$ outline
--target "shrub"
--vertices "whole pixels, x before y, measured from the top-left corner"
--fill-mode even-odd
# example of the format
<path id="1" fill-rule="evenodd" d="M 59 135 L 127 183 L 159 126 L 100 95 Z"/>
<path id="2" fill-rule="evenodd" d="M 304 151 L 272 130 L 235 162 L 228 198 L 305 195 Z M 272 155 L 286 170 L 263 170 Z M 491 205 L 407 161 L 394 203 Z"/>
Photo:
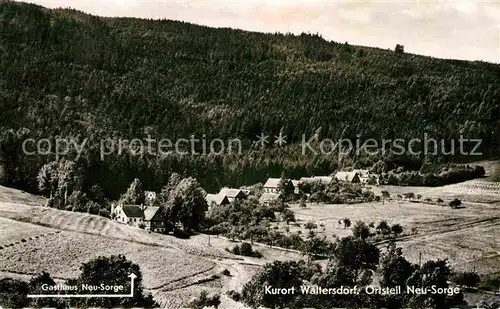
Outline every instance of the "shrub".
<path id="1" fill-rule="evenodd" d="M 234 290 L 231 290 L 227 292 L 228 297 L 229 297 L 233 300 L 237 302 L 239 302 L 241 299 L 241 294 Z"/>
<path id="2" fill-rule="evenodd" d="M 454 200 L 450 201 L 449 205 L 452 209 L 456 209 L 457 208 L 462 204 L 461 200 L 460 200 L 456 198 Z"/>
<path id="3" fill-rule="evenodd" d="M 139 228 L 144 229 L 145 229 L 145 224 L 144 223 L 140 223 L 138 226 Z"/>
<path id="4" fill-rule="evenodd" d="M 21 239 L 21 242 L 26 242 L 28 240 L 24 239 Z"/>
<path id="5" fill-rule="evenodd" d="M 220 304 L 220 295 L 215 295 L 211 297 L 209 296 L 207 291 L 202 291 L 199 297 L 190 302 L 188 306 L 186 307 L 196 309 L 201 309 L 207 307 L 213 307 L 217 308 Z"/>
<path id="6" fill-rule="evenodd" d="M 480 281 L 480 277 L 477 273 L 473 271 L 468 271 L 470 272 L 459 272 L 455 273 L 452 279 L 452 281 L 459 285 L 470 287 L 476 287 Z"/>
<path id="7" fill-rule="evenodd" d="M 240 249 L 238 245 L 236 245 L 232 248 L 231 252 L 236 255 L 240 255 Z"/>
<path id="8" fill-rule="evenodd" d="M 252 248 L 251 244 L 247 243 L 242 243 L 240 249 L 240 255 L 247 256 L 251 256 L 252 254 Z"/>
<path id="9" fill-rule="evenodd" d="M 179 229 L 175 229 L 173 232 L 173 236 L 177 238 L 185 239 L 189 239 L 190 238 L 190 234 L 187 232 L 183 230 Z"/>
<path id="10" fill-rule="evenodd" d="M 229 270 L 225 269 L 222 271 L 222 275 L 226 276 L 230 276 L 231 275 Z"/>

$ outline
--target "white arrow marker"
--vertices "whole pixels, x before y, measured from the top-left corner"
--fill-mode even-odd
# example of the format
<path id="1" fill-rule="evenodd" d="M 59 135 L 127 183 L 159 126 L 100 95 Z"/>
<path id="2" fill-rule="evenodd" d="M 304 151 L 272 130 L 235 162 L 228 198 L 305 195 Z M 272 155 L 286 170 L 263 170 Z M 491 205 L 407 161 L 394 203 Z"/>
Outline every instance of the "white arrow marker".
<path id="1" fill-rule="evenodd" d="M 93 298 L 97 297 L 104 298 L 130 298 L 134 297 L 134 281 L 137 276 L 133 273 L 132 273 L 128 276 L 131 280 L 131 290 L 129 294 L 73 294 L 75 295 L 69 294 L 54 294 L 50 295 L 44 294 L 31 295 L 27 295 L 28 298 Z"/>

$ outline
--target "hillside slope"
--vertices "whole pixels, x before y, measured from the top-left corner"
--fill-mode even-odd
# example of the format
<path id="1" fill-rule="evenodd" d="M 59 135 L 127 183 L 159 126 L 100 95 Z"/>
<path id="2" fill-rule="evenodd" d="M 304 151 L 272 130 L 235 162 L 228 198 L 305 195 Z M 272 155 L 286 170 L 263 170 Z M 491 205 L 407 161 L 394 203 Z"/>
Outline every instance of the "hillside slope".
<path id="1" fill-rule="evenodd" d="M 29 3 L 0 3 L 0 110 L 0 145 L 0 183 L 35 190 L 35 174 L 41 166 L 55 157 L 48 155 L 28 156 L 22 153 L 22 142 L 27 138 L 73 138 L 80 141 L 89 138 L 80 160 L 86 184 L 100 182 L 109 196 L 116 197 L 135 176 L 142 176 L 147 187 L 158 189 L 171 171 L 196 176 L 210 190 L 226 184 L 246 184 L 260 181 L 270 174 L 278 176 L 283 168 L 293 175 L 329 173 L 337 166 L 337 157 L 333 155 L 322 156 L 302 155 L 299 143 L 304 133 L 307 141 L 316 131 L 324 138 L 401 138 L 422 137 L 425 131 L 434 138 L 458 138 L 461 132 L 466 137 L 483 139 L 481 150 L 487 155 L 497 150 L 500 137 L 500 66 L 493 64 L 439 59 L 326 41 L 316 35 L 273 35 L 226 29 L 216 29 L 166 20 L 156 21 L 125 18 L 100 18 L 72 10 L 49 10 Z M 245 152 L 241 155 L 185 156 L 158 157 L 154 155 L 136 156 L 111 154 L 102 161 L 99 155 L 101 138 L 144 139 L 149 136 L 157 140 L 187 138 L 192 135 L 199 139 L 241 138 Z M 256 150 L 251 145 L 262 132 L 273 136 L 281 132 L 287 136 L 287 147 L 272 147 L 265 151 Z M 368 164 L 379 158 L 352 157 L 352 161 Z M 408 159 L 401 164 L 414 164 Z"/>

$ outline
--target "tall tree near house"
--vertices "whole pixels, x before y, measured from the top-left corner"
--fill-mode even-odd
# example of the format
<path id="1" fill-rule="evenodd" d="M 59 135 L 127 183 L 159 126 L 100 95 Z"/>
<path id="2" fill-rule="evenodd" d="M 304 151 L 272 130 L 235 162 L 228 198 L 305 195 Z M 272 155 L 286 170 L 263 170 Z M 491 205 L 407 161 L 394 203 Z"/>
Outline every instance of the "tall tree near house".
<path id="1" fill-rule="evenodd" d="M 170 176 L 167 185 L 164 186 L 161 190 L 156 200 L 155 201 L 156 204 L 161 205 L 167 203 L 172 193 L 183 179 L 183 178 L 180 174 L 173 172 Z"/>
<path id="2" fill-rule="evenodd" d="M 145 194 L 142 183 L 141 182 L 138 178 L 135 178 L 131 184 L 126 192 L 121 196 L 120 201 L 125 204 L 132 204 L 137 205 L 144 204 L 145 200 Z"/>
<path id="3" fill-rule="evenodd" d="M 163 205 L 163 216 L 166 225 L 172 228 L 178 223 L 180 223 L 186 231 L 199 231 L 205 221 L 205 211 L 209 208 L 205 199 L 205 192 L 195 178 L 189 177 L 190 178 L 183 179 L 169 195 L 168 200 Z"/>
<path id="4" fill-rule="evenodd" d="M 57 170 L 58 178 L 58 190 L 59 194 L 63 199 L 63 205 L 66 205 L 68 199 L 68 195 L 74 190 L 72 189 L 78 188 L 81 178 L 80 178 L 76 169 L 75 162 L 66 160 L 61 160 L 58 164 L 58 172 Z"/>
<path id="5" fill-rule="evenodd" d="M 282 197 L 286 200 L 287 200 L 293 196 L 294 192 L 294 187 L 292 181 L 286 177 L 285 173 L 283 172 L 281 176 L 280 180 L 278 184 L 278 192 L 282 194 Z"/>
<path id="6" fill-rule="evenodd" d="M 51 199 L 54 195 L 58 186 L 58 165 L 56 161 L 53 161 L 43 165 L 39 172 L 37 177 L 38 183 L 38 187 L 41 192 L 48 195 Z"/>

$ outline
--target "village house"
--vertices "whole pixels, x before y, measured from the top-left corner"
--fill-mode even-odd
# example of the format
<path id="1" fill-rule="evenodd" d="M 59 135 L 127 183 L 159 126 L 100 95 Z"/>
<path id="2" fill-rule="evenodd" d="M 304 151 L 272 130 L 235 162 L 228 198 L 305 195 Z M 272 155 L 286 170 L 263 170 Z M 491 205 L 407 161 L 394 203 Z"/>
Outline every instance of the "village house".
<path id="1" fill-rule="evenodd" d="M 205 198 L 206 201 L 209 207 L 216 205 L 216 206 L 225 205 L 230 203 L 227 197 L 228 196 L 221 196 L 218 194 L 207 194 Z"/>
<path id="2" fill-rule="evenodd" d="M 225 187 L 227 188 L 222 188 L 218 194 L 208 194 L 204 197 L 209 207 L 214 206 L 212 205 L 217 205 L 217 206 L 229 204 L 236 199 L 246 199 L 247 195 L 244 190 L 239 189 L 229 188 Z"/>
<path id="3" fill-rule="evenodd" d="M 303 177 L 298 181 L 301 183 L 310 183 L 317 182 L 322 183 L 322 184 L 327 186 L 328 185 L 333 181 L 333 177 L 329 176 L 314 176 L 312 177 Z"/>
<path id="4" fill-rule="evenodd" d="M 356 173 L 357 173 L 359 177 L 361 183 L 367 183 L 369 179 L 370 175 L 369 170 L 365 169 L 356 169 L 352 171 Z"/>
<path id="5" fill-rule="evenodd" d="M 259 202 L 263 204 L 269 204 L 277 200 L 281 197 L 281 194 L 277 193 L 272 193 L 264 192 L 259 199 Z"/>
<path id="6" fill-rule="evenodd" d="M 147 230 L 160 232 L 163 231 L 164 223 L 161 214 L 160 207 L 147 206 L 141 205 L 128 205 L 118 204 L 116 205 L 112 205 L 111 212 L 112 218 L 119 223 L 126 224 L 131 226 L 143 228 Z"/>
<path id="7" fill-rule="evenodd" d="M 246 198 L 246 194 L 240 189 L 229 188 L 225 187 L 226 188 L 222 188 L 218 194 L 218 195 L 220 198 L 227 197 L 228 201 L 231 202 L 232 202 L 236 199 L 244 199 Z"/>
<path id="8" fill-rule="evenodd" d="M 265 193 L 278 193 L 279 189 L 278 188 L 280 180 L 280 178 L 268 178 L 268 179 L 264 185 L 263 188 Z"/>
<path id="9" fill-rule="evenodd" d="M 354 172 L 355 171 L 349 172 L 341 171 L 343 172 L 337 172 L 335 175 L 335 179 L 337 179 L 339 181 L 355 183 L 360 183 L 361 181 L 358 173 Z"/>
<path id="10" fill-rule="evenodd" d="M 266 182 L 263 187 L 265 193 L 279 193 L 279 184 L 281 180 L 280 178 L 269 178 Z M 294 187 L 294 192 L 295 194 L 299 194 L 299 180 L 291 180 L 292 183 Z"/>

